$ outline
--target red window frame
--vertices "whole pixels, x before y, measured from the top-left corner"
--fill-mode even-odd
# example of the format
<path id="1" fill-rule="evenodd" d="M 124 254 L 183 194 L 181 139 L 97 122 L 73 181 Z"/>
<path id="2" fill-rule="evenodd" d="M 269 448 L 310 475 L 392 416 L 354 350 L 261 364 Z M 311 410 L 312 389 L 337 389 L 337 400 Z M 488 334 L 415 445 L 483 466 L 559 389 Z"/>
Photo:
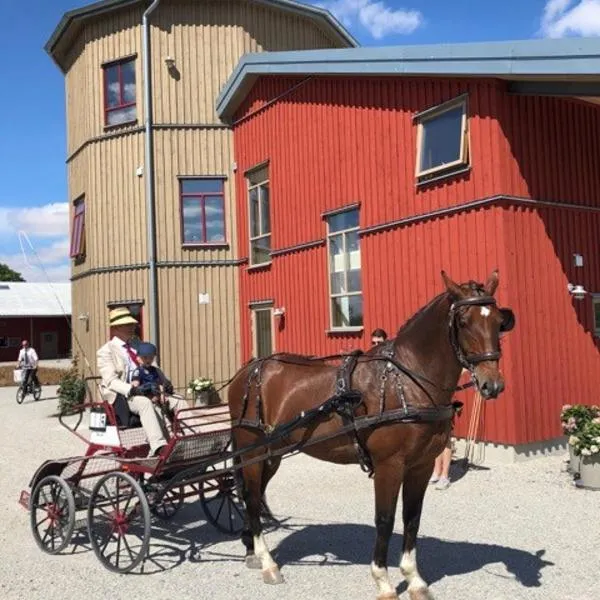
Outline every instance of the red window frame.
<path id="1" fill-rule="evenodd" d="M 124 102 L 124 88 L 122 70 L 124 65 L 135 62 L 135 57 L 124 59 L 103 65 L 103 78 L 104 100 L 104 122 L 106 127 L 114 127 L 135 121 L 135 118 L 121 123 L 110 124 L 108 118 L 110 113 L 136 106 L 137 94 L 137 83 L 136 86 L 136 98 L 130 102 Z M 108 106 L 109 93 L 108 92 L 108 72 L 113 69 L 118 69 L 119 95 L 119 105 Z"/>
<path id="2" fill-rule="evenodd" d="M 82 256 L 85 254 L 85 199 L 80 197 L 74 204 L 72 226 L 70 252 L 70 257 L 74 258 Z"/>
<path id="3" fill-rule="evenodd" d="M 182 245 L 185 247 L 204 246 L 223 246 L 227 245 L 227 234 L 225 214 L 225 197 L 224 188 L 225 178 L 216 176 L 214 177 L 205 177 L 201 178 L 195 177 L 184 177 L 180 178 L 180 221 Z M 202 237 L 201 241 L 185 241 L 184 218 L 183 207 L 184 199 L 197 199 L 200 203 L 202 211 L 201 221 L 202 227 Z M 206 229 L 206 198 L 219 197 L 222 203 L 222 215 L 223 237 L 223 241 L 208 241 Z M 197 180 L 201 179 L 213 181 L 218 181 L 221 185 L 221 192 L 184 192 L 183 187 L 186 182 Z"/>

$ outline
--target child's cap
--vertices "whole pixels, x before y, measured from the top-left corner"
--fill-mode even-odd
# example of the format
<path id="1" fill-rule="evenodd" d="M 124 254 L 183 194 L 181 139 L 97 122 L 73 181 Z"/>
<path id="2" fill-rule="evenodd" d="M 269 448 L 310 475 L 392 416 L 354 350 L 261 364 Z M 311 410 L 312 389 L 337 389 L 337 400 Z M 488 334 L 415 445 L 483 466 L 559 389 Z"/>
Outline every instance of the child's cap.
<path id="1" fill-rule="evenodd" d="M 156 347 L 154 344 L 147 342 L 143 342 L 138 345 L 137 352 L 138 356 L 144 357 L 145 356 L 149 356 L 156 355 Z"/>

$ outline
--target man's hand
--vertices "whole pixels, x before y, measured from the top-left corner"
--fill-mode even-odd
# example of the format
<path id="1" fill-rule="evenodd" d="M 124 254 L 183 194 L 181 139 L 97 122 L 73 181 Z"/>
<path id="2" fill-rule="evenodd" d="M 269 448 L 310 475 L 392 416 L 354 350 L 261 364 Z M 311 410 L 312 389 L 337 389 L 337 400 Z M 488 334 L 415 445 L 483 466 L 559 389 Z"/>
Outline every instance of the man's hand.
<path id="1" fill-rule="evenodd" d="M 174 388 L 171 382 L 170 381 L 166 381 L 164 385 L 164 392 L 169 395 L 173 394 L 174 390 Z"/>

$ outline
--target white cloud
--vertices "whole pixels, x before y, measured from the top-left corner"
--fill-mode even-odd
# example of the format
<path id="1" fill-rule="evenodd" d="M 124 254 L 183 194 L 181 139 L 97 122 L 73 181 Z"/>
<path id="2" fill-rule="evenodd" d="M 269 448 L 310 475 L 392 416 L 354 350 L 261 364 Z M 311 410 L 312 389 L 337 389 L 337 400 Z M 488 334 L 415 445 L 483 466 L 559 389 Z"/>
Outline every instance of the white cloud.
<path id="1" fill-rule="evenodd" d="M 317 3 L 331 12 L 347 27 L 351 27 L 356 20 L 368 30 L 374 39 L 380 39 L 391 34 L 410 34 L 423 24 L 423 18 L 422 13 L 416 10 L 392 9 L 382 1 L 364 0 L 333 0 L 332 2 Z"/>
<path id="2" fill-rule="evenodd" d="M 548 0 L 545 6 L 541 21 L 541 33 L 547 37 L 554 38 L 560 38 L 568 35 L 583 36 L 600 36 L 600 0 L 578 0 L 553 0 Z"/>
<path id="3" fill-rule="evenodd" d="M 19 231 L 24 231 L 31 237 L 56 237 L 68 235 L 69 226 L 69 208 L 67 202 L 43 205 L 38 207 L 18 208 L 4 207 L 0 209 L 0 233 L 15 233 Z"/>
<path id="4" fill-rule="evenodd" d="M 34 249 L 33 251 L 25 241 L 23 247 L 25 252 L 17 252 L 0 254 L 0 261 L 21 274 L 25 280 L 30 282 L 63 281 L 68 281 L 70 276 L 69 251 L 69 239 L 65 237 L 48 245 L 41 245 L 34 240 L 30 240 Z M 18 247 L 18 241 L 15 237 L 15 243 Z"/>

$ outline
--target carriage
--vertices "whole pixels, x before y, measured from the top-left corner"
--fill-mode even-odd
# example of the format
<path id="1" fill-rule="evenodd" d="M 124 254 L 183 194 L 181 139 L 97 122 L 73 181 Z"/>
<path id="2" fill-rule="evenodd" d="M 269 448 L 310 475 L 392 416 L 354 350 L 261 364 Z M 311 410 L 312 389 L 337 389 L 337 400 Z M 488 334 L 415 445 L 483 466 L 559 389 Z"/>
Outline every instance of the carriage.
<path id="1" fill-rule="evenodd" d="M 242 505 L 229 451 L 231 434 L 229 413 L 227 405 L 187 408 L 168 418 L 163 412 L 164 424 L 169 433 L 168 445 L 160 457 L 146 458 L 149 446 L 139 420 L 122 424 L 114 406 L 105 401 L 94 402 L 89 383 L 98 378 L 86 378 L 88 392 L 85 403 L 75 408 L 70 416 L 60 414 L 59 423 L 88 445 L 84 455 L 56 460 L 47 460 L 37 470 L 29 483 L 29 489 L 21 492 L 20 503 L 30 511 L 30 522 L 35 541 L 44 552 L 56 555 L 68 546 L 77 530 L 87 529 L 93 551 L 107 569 L 121 573 L 130 572 L 143 561 L 149 550 L 152 516 L 163 521 L 172 518 L 182 506 L 186 498 L 196 498 L 200 503 L 208 521 L 223 533 L 234 535 L 240 532 L 243 519 Z M 88 419 L 88 426 L 84 427 L 84 418 Z"/>

